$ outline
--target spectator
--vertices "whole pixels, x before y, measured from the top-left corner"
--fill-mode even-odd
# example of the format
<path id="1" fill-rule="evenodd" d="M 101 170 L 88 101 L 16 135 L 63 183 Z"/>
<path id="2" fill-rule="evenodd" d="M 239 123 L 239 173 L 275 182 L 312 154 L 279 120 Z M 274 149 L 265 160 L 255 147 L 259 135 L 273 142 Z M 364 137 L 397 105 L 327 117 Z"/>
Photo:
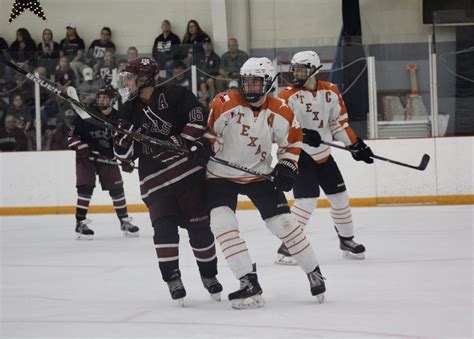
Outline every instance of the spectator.
<path id="1" fill-rule="evenodd" d="M 0 39 L 0 53 L 5 59 L 10 60 L 11 58 L 9 54 L 9 48 L 7 43 L 1 36 Z M 4 65 L 2 64 L 0 64 L 0 79 L 4 77 Z"/>
<path id="2" fill-rule="evenodd" d="M 132 59 L 138 58 L 138 51 L 136 47 L 132 46 L 127 49 L 127 61 L 134 60 Z"/>
<path id="3" fill-rule="evenodd" d="M 237 39 L 233 38 L 228 38 L 228 51 L 222 55 L 221 60 L 218 79 L 216 83 L 217 91 L 220 92 L 226 89 L 231 79 L 239 79 L 240 75 L 240 69 L 245 62 L 249 58 L 248 54 L 243 51 L 238 49 L 238 43 Z"/>
<path id="4" fill-rule="evenodd" d="M 51 150 L 68 150 L 68 142 L 67 138 L 76 114 L 72 109 L 67 109 L 64 114 L 63 123 L 58 126 L 53 132 L 53 135 L 51 145 Z"/>
<path id="5" fill-rule="evenodd" d="M 202 43 L 205 38 L 209 38 L 208 34 L 203 31 L 196 20 L 190 20 L 187 25 L 187 29 L 182 41 L 183 45 L 190 45 L 188 49 L 188 53 L 186 58 L 185 63 L 188 67 L 193 63 L 193 56 L 203 52 Z"/>
<path id="6" fill-rule="evenodd" d="M 229 83 L 228 87 L 227 92 L 238 92 L 239 90 L 239 82 L 236 80 L 231 80 Z"/>
<path id="7" fill-rule="evenodd" d="M 55 81 L 59 86 L 62 91 L 65 92 L 67 87 L 69 86 L 73 86 L 75 83 L 75 77 L 76 79 L 75 73 L 71 70 L 69 60 L 67 57 L 64 56 L 60 58 L 59 63 L 59 67 L 56 72 L 55 75 Z"/>
<path id="8" fill-rule="evenodd" d="M 30 108 L 23 104 L 23 98 L 19 94 L 12 96 L 12 102 L 10 106 L 7 111 L 7 116 L 12 115 L 16 117 L 16 127 L 17 127 L 27 132 L 31 129 L 33 120 Z"/>
<path id="9" fill-rule="evenodd" d="M 112 51 L 106 51 L 106 52 L 103 58 L 99 63 L 95 65 L 94 70 L 97 75 L 97 77 L 101 79 L 102 85 L 110 85 L 112 81 L 113 74 L 113 70 L 115 69 L 114 55 Z"/>
<path id="10" fill-rule="evenodd" d="M 15 95 L 21 95 L 24 104 L 30 108 L 30 109 L 34 107 L 34 87 L 32 83 L 28 82 L 24 76 L 20 74 L 16 74 L 14 77 L 14 81 L 10 88 L 7 92 L 10 96 L 10 103 L 12 102 Z"/>
<path id="11" fill-rule="evenodd" d="M 1 97 L 0 100 L 0 128 L 4 128 L 5 126 L 5 122 L 6 114 L 8 109 L 8 105 Z"/>
<path id="12" fill-rule="evenodd" d="M 79 70 L 82 64 L 84 54 L 85 46 L 83 39 L 78 35 L 76 27 L 74 24 L 68 24 L 66 27 L 66 37 L 60 41 L 60 47 L 61 48 L 60 55 L 61 57 L 65 56 L 69 60 L 70 66 L 74 73 L 75 77 L 75 85 L 77 86 L 79 82 Z"/>
<path id="13" fill-rule="evenodd" d="M 82 70 L 82 73 L 84 80 L 77 89 L 80 101 L 88 106 L 95 102 L 98 91 L 101 86 L 101 80 L 94 77 L 94 72 L 91 67 L 87 67 Z"/>
<path id="14" fill-rule="evenodd" d="M 189 72 L 185 72 L 185 66 L 183 62 L 179 60 L 174 61 L 173 70 L 173 78 L 170 82 L 170 84 L 178 85 L 184 87 L 190 91 L 192 90 L 191 81 L 190 75 Z"/>
<path id="15" fill-rule="evenodd" d="M 199 86 L 203 100 L 208 101 L 214 98 L 216 89 L 215 84 L 215 78 L 219 73 L 220 58 L 213 50 L 211 40 L 208 36 L 202 40 L 203 53 L 198 54 L 195 58 L 198 71 Z"/>
<path id="16" fill-rule="evenodd" d="M 8 115 L 5 119 L 5 128 L 0 128 L 0 152 L 15 151 L 26 151 L 28 146 L 27 137 L 24 131 L 16 126 L 16 117 L 13 115 Z"/>
<path id="17" fill-rule="evenodd" d="M 46 68 L 48 74 L 54 74 L 60 57 L 60 46 L 53 38 L 53 32 L 47 28 L 43 30 L 42 37 L 42 41 L 38 45 L 38 65 Z"/>
<path id="18" fill-rule="evenodd" d="M 11 44 L 10 48 L 10 52 L 11 62 L 28 72 L 32 72 L 35 62 L 36 44 L 33 39 L 32 39 L 28 30 L 24 28 L 19 28 L 16 32 L 16 40 Z M 10 68 L 6 68 L 5 73 L 5 77 L 7 84 L 11 83 L 13 78 L 14 71 Z"/>
<path id="19" fill-rule="evenodd" d="M 152 54 L 153 57 L 158 64 L 160 68 L 165 68 L 169 74 L 171 70 L 173 64 L 172 47 L 174 45 L 180 45 L 181 41 L 178 36 L 171 31 L 171 25 L 169 20 L 163 20 L 161 27 L 162 32 L 155 40 L 153 45 Z"/>
<path id="20" fill-rule="evenodd" d="M 108 27 L 103 27 L 101 31 L 101 38 L 93 41 L 90 46 L 87 53 L 86 57 L 88 61 L 88 65 L 93 68 L 101 62 L 102 62 L 104 56 L 107 51 L 111 52 L 113 57 L 116 49 L 114 43 L 110 40 L 111 36 L 111 29 Z"/>

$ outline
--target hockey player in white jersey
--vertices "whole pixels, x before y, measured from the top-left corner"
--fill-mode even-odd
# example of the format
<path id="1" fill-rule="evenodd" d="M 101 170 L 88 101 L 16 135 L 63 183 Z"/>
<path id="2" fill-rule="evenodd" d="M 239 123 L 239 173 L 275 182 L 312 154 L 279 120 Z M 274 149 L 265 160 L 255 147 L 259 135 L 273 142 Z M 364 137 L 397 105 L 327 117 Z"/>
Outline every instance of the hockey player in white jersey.
<path id="1" fill-rule="evenodd" d="M 258 209 L 268 229 L 284 243 L 295 260 L 308 276 L 311 293 L 322 303 L 326 287 L 315 254 L 307 237 L 292 216 L 283 191 L 290 191 L 297 174 L 297 164 L 301 148 L 302 132 L 292 110 L 279 99 L 267 96 L 276 78 L 276 72 L 269 58 L 251 58 L 245 62 L 240 71 L 241 79 L 241 92 L 222 93 L 216 96 L 212 103 L 208 123 L 209 130 L 216 137 L 212 140 L 217 157 L 274 176 L 273 183 L 259 176 L 249 175 L 241 171 L 212 162 L 208 163 L 207 172 L 207 191 L 211 220 L 211 229 L 220 245 L 223 254 L 236 278 L 240 280 L 240 289 L 228 295 L 234 308 L 243 309 L 263 306 L 262 290 L 259 283 L 255 266 L 252 262 L 245 240 L 241 237 L 235 212 L 237 204 L 238 194 L 246 194 Z M 273 142 L 278 145 L 278 162 L 273 170 L 271 166 L 272 160 L 271 151 Z M 203 152 L 206 153 L 204 145 L 210 141 L 203 138 Z"/>
<path id="2" fill-rule="evenodd" d="M 331 206 L 331 214 L 339 239 L 339 245 L 345 258 L 365 259 L 365 246 L 354 241 L 354 229 L 348 195 L 343 178 L 336 163 L 331 155 L 330 147 L 321 143 L 321 140 L 330 141 L 334 139 L 343 142 L 345 146 L 354 151 L 352 155 L 355 160 L 373 164 L 372 152 L 362 139 L 358 138 L 348 124 L 348 114 L 342 98 L 336 86 L 329 82 L 318 80 L 316 76 L 321 66 L 319 55 L 313 51 L 304 51 L 295 54 L 292 59 L 290 71 L 294 74 L 293 85 L 286 88 L 280 92 L 279 97 L 285 101 L 294 112 L 302 128 L 303 134 L 303 142 L 302 151 L 298 162 L 299 172 L 293 190 L 295 202 L 290 210 L 302 229 L 304 229 L 316 207 L 317 199 L 320 195 L 320 186 L 325 193 Z M 277 263 L 290 265 L 296 263 L 283 242 L 278 251 Z"/>

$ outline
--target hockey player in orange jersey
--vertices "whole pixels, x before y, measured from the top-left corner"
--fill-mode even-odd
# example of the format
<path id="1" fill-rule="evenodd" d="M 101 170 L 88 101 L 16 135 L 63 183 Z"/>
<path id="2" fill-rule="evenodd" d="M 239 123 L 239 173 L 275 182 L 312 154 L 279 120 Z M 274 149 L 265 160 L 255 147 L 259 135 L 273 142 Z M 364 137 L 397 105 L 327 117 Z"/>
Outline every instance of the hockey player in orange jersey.
<path id="1" fill-rule="evenodd" d="M 250 58 L 245 62 L 240 71 L 241 79 L 240 92 L 221 93 L 214 98 L 207 126 L 215 136 L 214 147 L 217 157 L 274 176 L 273 182 L 258 176 L 248 175 L 241 171 L 212 162 L 207 165 L 207 191 L 211 220 L 211 229 L 220 245 L 223 254 L 236 278 L 240 280 L 240 289 L 228 295 L 234 308 L 243 309 L 263 306 L 262 290 L 257 277 L 256 269 L 252 262 L 245 240 L 241 237 L 235 212 L 238 194 L 247 195 L 258 209 L 269 230 L 281 239 L 297 262 L 308 276 L 311 292 L 322 303 L 326 288 L 315 254 L 303 231 L 291 215 L 289 207 L 283 191 L 290 191 L 297 174 L 297 164 L 301 147 L 302 133 L 291 109 L 279 99 L 267 96 L 276 78 L 276 72 L 269 58 Z M 278 162 L 273 170 L 271 166 L 272 158 L 271 151 L 273 142 L 278 145 Z"/>
<path id="2" fill-rule="evenodd" d="M 294 112 L 304 134 L 302 150 L 298 163 L 299 171 L 293 190 L 295 202 L 290 210 L 298 223 L 303 230 L 309 221 L 319 196 L 321 186 L 329 201 L 331 208 L 331 214 L 339 239 L 340 248 L 345 258 L 365 259 L 365 246 L 354 241 L 354 229 L 348 195 L 343 178 L 336 163 L 331 155 L 330 147 L 321 143 L 321 140 L 330 141 L 334 139 L 342 142 L 353 151 L 352 155 L 355 160 L 373 164 L 372 152 L 362 139 L 358 138 L 348 124 L 348 114 L 341 95 L 334 84 L 316 79 L 316 75 L 321 67 L 320 59 L 317 53 L 313 51 L 304 51 L 295 54 L 292 59 L 290 71 L 294 74 L 293 85 L 282 90 L 279 95 L 290 107 Z M 278 251 L 277 263 L 290 265 L 296 263 L 283 242 Z"/>

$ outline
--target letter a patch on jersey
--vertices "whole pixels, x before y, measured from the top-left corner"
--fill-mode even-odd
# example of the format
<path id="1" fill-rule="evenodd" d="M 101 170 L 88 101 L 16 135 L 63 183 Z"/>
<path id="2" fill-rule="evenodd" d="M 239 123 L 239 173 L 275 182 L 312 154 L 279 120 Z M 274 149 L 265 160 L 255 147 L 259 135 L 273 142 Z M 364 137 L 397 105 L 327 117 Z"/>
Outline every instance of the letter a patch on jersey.
<path id="1" fill-rule="evenodd" d="M 222 103 L 226 103 L 226 102 L 230 101 L 230 96 L 229 98 L 228 94 L 224 94 L 224 95 L 219 96 L 219 98 Z"/>
<path id="2" fill-rule="evenodd" d="M 168 105 L 166 101 L 165 97 L 163 93 L 161 93 L 158 100 L 158 109 L 161 110 L 168 108 Z"/>

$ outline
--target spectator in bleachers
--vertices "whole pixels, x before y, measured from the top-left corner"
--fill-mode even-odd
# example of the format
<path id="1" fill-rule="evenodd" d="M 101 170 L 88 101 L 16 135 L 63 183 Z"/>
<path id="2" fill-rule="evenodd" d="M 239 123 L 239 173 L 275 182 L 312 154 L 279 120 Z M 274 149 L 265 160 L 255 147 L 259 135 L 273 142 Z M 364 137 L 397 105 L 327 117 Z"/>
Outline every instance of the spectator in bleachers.
<path id="1" fill-rule="evenodd" d="M 231 80 L 229 83 L 228 87 L 227 92 L 238 92 L 239 90 L 239 84 L 238 80 Z"/>
<path id="2" fill-rule="evenodd" d="M 20 128 L 16 127 L 16 117 L 13 115 L 8 115 L 5 119 L 5 127 L 0 129 L 0 152 L 17 151 L 27 151 L 28 147 L 27 137 L 24 131 Z"/>
<path id="3" fill-rule="evenodd" d="M 220 65 L 219 74 L 216 85 L 218 92 L 224 91 L 228 86 L 230 79 L 239 79 L 240 75 L 240 69 L 245 62 L 249 58 L 248 54 L 243 51 L 238 49 L 238 43 L 237 39 L 233 38 L 228 38 L 228 51 L 224 53 L 221 57 L 221 61 Z"/>
<path id="4" fill-rule="evenodd" d="M 196 66 L 198 69 L 198 81 L 201 94 L 203 100 L 208 101 L 212 100 L 216 94 L 215 79 L 219 73 L 220 58 L 213 50 L 213 49 L 210 37 L 205 37 L 202 42 L 203 52 L 196 55 L 195 59 L 196 61 Z"/>
<path id="5" fill-rule="evenodd" d="M 53 38 L 53 32 L 47 28 L 43 30 L 42 37 L 42 41 L 38 45 L 38 65 L 46 68 L 48 74 L 54 74 L 60 57 L 60 46 Z"/>
<path id="6" fill-rule="evenodd" d="M 136 47 L 132 46 L 127 49 L 127 61 L 134 60 L 132 59 L 138 58 L 138 51 Z"/>
<path id="7" fill-rule="evenodd" d="M 1 97 L 0 100 L 0 128 L 4 128 L 5 126 L 5 122 L 6 114 L 8 109 L 8 105 Z"/>
<path id="8" fill-rule="evenodd" d="M 68 143 L 67 138 L 76 114 L 72 109 L 67 109 L 64 113 L 63 123 L 58 126 L 54 132 L 51 145 L 51 150 L 68 150 Z"/>
<path id="9" fill-rule="evenodd" d="M 94 72 L 92 68 L 86 66 L 82 71 L 84 81 L 81 83 L 77 89 L 80 101 L 88 106 L 95 102 L 98 91 L 101 86 L 101 79 L 94 77 Z"/>
<path id="10" fill-rule="evenodd" d="M 60 47 L 61 48 L 60 55 L 62 57 L 66 57 L 69 61 L 70 67 L 73 71 L 75 76 L 74 80 L 77 87 L 80 78 L 79 74 L 79 70 L 82 65 L 84 55 L 85 45 L 83 40 L 77 32 L 77 27 L 73 24 L 68 24 L 66 27 L 66 37 L 60 41 Z"/>
<path id="11" fill-rule="evenodd" d="M 186 32 L 183 38 L 182 45 L 189 45 L 188 52 L 187 56 L 185 60 L 185 64 L 189 67 L 193 62 L 193 56 L 203 52 L 202 43 L 204 39 L 209 38 L 209 35 L 203 31 L 196 20 L 193 19 L 188 21 Z"/>
<path id="12" fill-rule="evenodd" d="M 116 50 L 115 45 L 111 40 L 111 29 L 108 27 L 103 27 L 101 31 L 101 38 L 93 41 L 89 47 L 86 57 L 88 65 L 93 68 L 101 62 L 102 62 L 106 52 L 108 51 L 112 53 L 112 56 L 114 56 Z"/>
<path id="13" fill-rule="evenodd" d="M 113 75 L 113 71 L 115 67 L 114 55 L 112 51 L 106 51 L 106 52 L 103 58 L 99 63 L 95 65 L 94 70 L 97 75 L 97 77 L 101 79 L 103 85 L 108 84 L 106 85 L 111 85 Z"/>
<path id="14" fill-rule="evenodd" d="M 11 58 L 9 54 L 9 49 L 8 44 L 1 36 L 0 39 L 0 53 L 5 59 L 10 60 Z M 3 79 L 4 77 L 4 65 L 0 63 L 0 79 Z"/>
<path id="15" fill-rule="evenodd" d="M 69 59 L 64 56 L 60 58 L 59 62 L 59 66 L 55 73 L 55 81 L 59 86 L 62 91 L 65 92 L 67 87 L 70 86 L 74 86 L 76 77 L 75 74 L 70 67 Z"/>
<path id="16" fill-rule="evenodd" d="M 13 96 L 17 95 L 21 95 L 24 104 L 30 108 L 34 107 L 34 87 L 33 83 L 26 81 L 26 78 L 20 74 L 16 74 L 14 77 L 14 81 L 12 85 L 11 84 L 7 93 L 10 97 L 10 103 L 12 102 Z"/>
<path id="17" fill-rule="evenodd" d="M 24 104 L 22 96 L 17 94 L 12 97 L 12 102 L 9 107 L 7 111 L 7 116 L 12 115 L 16 117 L 16 126 L 23 130 L 27 133 L 32 128 L 32 124 L 33 120 L 31 113 L 31 109 Z"/>
<path id="18" fill-rule="evenodd" d="M 32 38 L 28 30 L 24 28 L 19 28 L 16 32 L 16 40 L 10 45 L 10 49 L 9 53 L 11 58 L 10 61 L 18 66 L 28 72 L 32 71 L 35 64 L 36 59 L 36 44 Z M 15 71 L 10 68 L 5 68 L 5 77 L 7 84 L 12 82 L 13 76 Z"/>
<path id="19" fill-rule="evenodd" d="M 173 77 L 174 77 L 170 82 L 170 84 L 178 85 L 184 87 L 189 90 L 191 91 L 192 90 L 191 79 L 189 72 L 185 72 L 185 66 L 183 62 L 179 60 L 174 61 L 173 70 Z"/>
<path id="20" fill-rule="evenodd" d="M 180 45 L 181 41 L 179 37 L 171 31 L 171 25 L 169 20 L 163 20 L 161 27 L 162 32 L 154 41 L 152 52 L 153 57 L 161 69 L 166 69 L 170 74 L 173 64 L 172 45 Z"/>

